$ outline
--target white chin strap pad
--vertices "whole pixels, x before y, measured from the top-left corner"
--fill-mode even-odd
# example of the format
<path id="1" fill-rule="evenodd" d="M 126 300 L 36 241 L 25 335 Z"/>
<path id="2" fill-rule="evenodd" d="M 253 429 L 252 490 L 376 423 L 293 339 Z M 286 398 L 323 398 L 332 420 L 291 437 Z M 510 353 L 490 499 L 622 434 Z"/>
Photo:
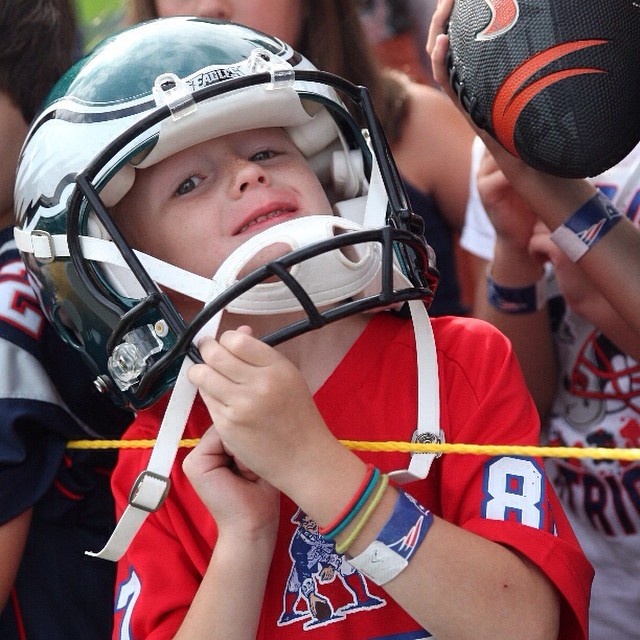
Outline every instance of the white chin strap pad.
<path id="1" fill-rule="evenodd" d="M 291 267 L 289 274 L 299 282 L 316 305 L 322 307 L 356 295 L 361 292 L 377 277 L 381 262 L 381 246 L 376 242 L 357 244 L 323 253 Z M 273 245 L 282 244 L 288 247 L 287 253 L 342 234 L 362 230 L 361 226 L 351 221 L 331 215 L 315 215 L 289 221 L 276 225 L 249 239 L 226 259 L 213 278 L 214 290 L 221 293 L 238 282 L 240 274 L 260 252 Z M 282 281 L 275 281 L 257 285 L 234 300 L 225 308 L 228 312 L 241 314 L 260 315 L 293 312 L 302 308 L 298 299 Z"/>

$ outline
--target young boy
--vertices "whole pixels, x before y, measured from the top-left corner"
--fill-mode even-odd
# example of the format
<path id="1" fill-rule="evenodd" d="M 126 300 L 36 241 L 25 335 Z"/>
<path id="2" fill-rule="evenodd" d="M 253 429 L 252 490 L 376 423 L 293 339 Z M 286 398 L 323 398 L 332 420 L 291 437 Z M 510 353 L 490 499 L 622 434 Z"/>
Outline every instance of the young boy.
<path id="1" fill-rule="evenodd" d="M 318 72 L 282 42 L 239 25 L 175 18 L 146 23 L 109 40 L 66 80 L 34 126 L 18 176 L 21 221 L 15 237 L 52 321 L 93 363 L 102 386 L 141 409 L 126 439 L 159 439 L 152 453 L 136 446 L 122 450 L 112 486 L 124 516 L 101 557 L 119 559 L 115 638 L 299 638 L 303 632 L 323 638 L 513 638 L 584 638 L 591 574 L 538 459 L 507 455 L 483 456 L 353 453 L 340 440 L 406 440 L 431 436 L 451 442 L 536 444 L 539 422 L 511 350 L 502 336 L 485 323 L 451 318 L 428 319 L 425 312 L 437 280 L 429 249 L 417 231 L 382 133 L 361 90 Z M 49 171 L 34 174 L 28 161 L 40 156 L 44 134 L 64 141 L 43 161 Z M 202 438 L 192 453 L 174 451 L 186 421 L 185 437 Z M 413 320 L 392 311 L 408 300 Z M 336 87 L 353 103 L 351 116 L 336 94 Z M 175 381 L 171 397 L 160 396 Z"/>

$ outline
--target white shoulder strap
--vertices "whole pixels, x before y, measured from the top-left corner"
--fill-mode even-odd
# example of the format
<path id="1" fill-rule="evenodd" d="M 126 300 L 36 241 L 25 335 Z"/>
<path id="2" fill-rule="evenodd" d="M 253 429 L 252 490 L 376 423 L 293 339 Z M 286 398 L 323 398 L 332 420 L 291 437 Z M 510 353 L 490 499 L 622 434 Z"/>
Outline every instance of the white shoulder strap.
<path id="1" fill-rule="evenodd" d="M 90 556 L 116 561 L 122 557 L 149 514 L 159 509 L 165 499 L 170 487 L 169 477 L 175 459 L 188 417 L 195 399 L 196 389 L 188 380 L 186 374 L 192 363 L 189 358 L 185 358 L 182 365 L 159 430 L 156 442 L 146 469 L 142 471 L 136 480 L 130 493 L 129 502 L 109 540 L 100 552 L 84 552 Z"/>
<path id="2" fill-rule="evenodd" d="M 417 428 L 412 439 L 413 442 L 424 443 L 443 442 L 444 438 L 440 425 L 440 408 L 438 367 L 435 340 L 427 311 L 422 301 L 409 301 L 414 330 L 416 346 L 418 379 L 417 383 L 418 403 Z M 432 461 L 441 454 L 421 453 L 412 454 L 407 470 L 392 471 L 389 475 L 397 484 L 404 484 L 426 478 L 430 470 Z"/>
<path id="3" fill-rule="evenodd" d="M 187 373 L 193 362 L 186 356 L 181 367 L 158 433 L 147 468 L 140 473 L 133 486 L 129 496 L 129 502 L 110 538 L 100 552 L 85 552 L 91 556 L 116 561 L 122 557 L 149 514 L 158 510 L 167 496 L 170 486 L 170 475 L 185 427 L 197 393 L 197 388 L 188 380 Z M 222 311 L 210 319 L 194 338 L 196 344 L 203 335 L 217 335 Z"/>

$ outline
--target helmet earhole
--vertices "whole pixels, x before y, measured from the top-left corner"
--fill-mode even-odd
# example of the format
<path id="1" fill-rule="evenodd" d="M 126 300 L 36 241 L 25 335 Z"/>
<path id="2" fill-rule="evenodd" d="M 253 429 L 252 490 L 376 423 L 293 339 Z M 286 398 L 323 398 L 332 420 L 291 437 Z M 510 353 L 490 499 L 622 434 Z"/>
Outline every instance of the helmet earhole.
<path id="1" fill-rule="evenodd" d="M 341 151 L 335 151 L 332 156 L 331 175 L 334 188 L 337 196 L 342 199 L 354 198 L 362 193 L 363 186 L 367 180 L 364 171 L 364 162 L 361 150 L 352 150 L 347 152 Z"/>

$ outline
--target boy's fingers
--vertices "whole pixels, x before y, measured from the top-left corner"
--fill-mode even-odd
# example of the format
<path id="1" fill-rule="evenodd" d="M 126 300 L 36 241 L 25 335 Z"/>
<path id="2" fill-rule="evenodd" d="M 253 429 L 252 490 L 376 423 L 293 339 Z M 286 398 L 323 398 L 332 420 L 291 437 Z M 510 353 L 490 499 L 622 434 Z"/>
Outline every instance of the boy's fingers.
<path id="1" fill-rule="evenodd" d="M 198 345 L 204 364 L 191 366 L 188 377 L 192 383 L 198 386 L 210 396 L 223 404 L 237 392 L 237 386 L 251 383 L 262 370 L 276 363 L 281 356 L 272 347 L 252 337 L 249 332 L 238 330 L 224 332 L 218 341 L 211 337 L 203 338 Z"/>
<path id="2" fill-rule="evenodd" d="M 253 337 L 251 329 L 245 326 L 235 330 L 225 331 L 218 340 L 212 337 L 203 337 L 198 344 L 199 351 L 206 363 L 215 368 L 225 368 L 235 360 L 254 366 L 266 366 L 272 362 L 275 352 L 272 347 Z"/>
<path id="3" fill-rule="evenodd" d="M 273 348 L 250 334 L 239 329 L 223 333 L 219 341 L 220 345 L 226 349 L 231 355 L 246 363 L 258 367 L 267 366 L 272 363 L 277 353 Z"/>

